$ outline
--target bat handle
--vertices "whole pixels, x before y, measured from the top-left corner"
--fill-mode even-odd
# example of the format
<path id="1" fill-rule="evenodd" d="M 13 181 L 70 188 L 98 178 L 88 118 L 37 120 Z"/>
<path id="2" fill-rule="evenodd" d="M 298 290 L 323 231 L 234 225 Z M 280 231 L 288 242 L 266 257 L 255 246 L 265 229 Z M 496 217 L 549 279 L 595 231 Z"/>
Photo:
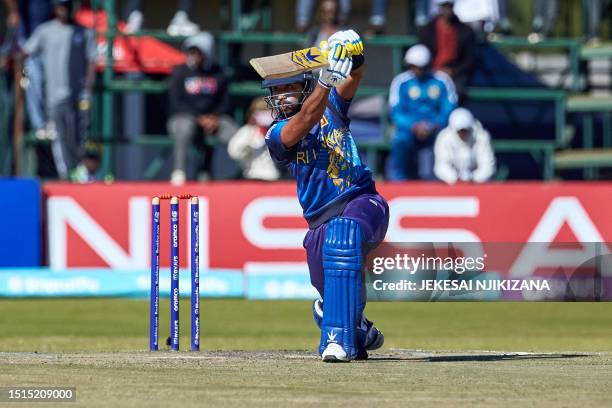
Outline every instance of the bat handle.
<path id="1" fill-rule="evenodd" d="M 327 41 L 324 40 L 320 42 L 319 47 L 320 48 L 323 55 L 326 59 L 328 55 L 330 50 L 330 47 Z M 351 56 L 352 56 L 355 49 L 354 45 L 348 42 L 344 44 L 343 44 L 347 51 L 350 57 Z"/>
<path id="2" fill-rule="evenodd" d="M 322 40 L 319 45 L 319 47 L 323 56 L 326 58 L 328 57 L 329 52 L 330 48 L 328 42 L 324 40 Z"/>

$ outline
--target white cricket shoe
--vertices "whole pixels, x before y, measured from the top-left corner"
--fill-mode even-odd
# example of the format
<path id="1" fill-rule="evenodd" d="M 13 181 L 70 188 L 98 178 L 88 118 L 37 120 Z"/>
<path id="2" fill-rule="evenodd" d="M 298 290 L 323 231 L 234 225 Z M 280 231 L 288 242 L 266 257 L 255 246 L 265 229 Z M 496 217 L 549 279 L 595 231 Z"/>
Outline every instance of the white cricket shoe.
<path id="1" fill-rule="evenodd" d="M 172 36 L 192 36 L 199 33 L 200 29 L 199 25 L 189 20 L 189 18 L 184 11 L 177 11 L 171 21 L 167 29 L 168 34 Z"/>
<path id="2" fill-rule="evenodd" d="M 349 362 L 347 354 L 344 350 L 339 344 L 335 343 L 329 343 L 323 352 L 321 356 L 323 362 Z"/>
<path id="3" fill-rule="evenodd" d="M 374 326 L 372 322 L 365 317 L 365 313 L 363 313 L 359 328 L 358 338 L 363 339 L 363 346 L 367 352 L 381 348 L 384 343 L 384 336 L 382 332 Z M 312 306 L 314 319 L 315 323 L 320 329 L 323 321 L 323 301 L 320 299 L 315 299 Z"/>

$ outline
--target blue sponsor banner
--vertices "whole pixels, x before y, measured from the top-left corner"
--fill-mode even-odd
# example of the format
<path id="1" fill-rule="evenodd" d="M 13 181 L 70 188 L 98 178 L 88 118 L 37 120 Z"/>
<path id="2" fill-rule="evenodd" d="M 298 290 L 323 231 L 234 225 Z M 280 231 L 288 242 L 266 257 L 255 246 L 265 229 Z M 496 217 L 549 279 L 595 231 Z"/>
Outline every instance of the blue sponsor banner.
<path id="1" fill-rule="evenodd" d="M 76 269 L 53 271 L 48 269 L 36 268 L 26 268 L 22 269 L 0 269 L 0 297 L 110 297 L 148 297 L 150 290 L 150 271 L 121 271 L 105 269 Z M 240 297 L 244 296 L 243 272 L 236 270 L 215 270 L 203 271 L 200 275 L 200 293 L 202 297 Z M 191 288 L 190 271 L 186 269 L 180 271 L 180 294 L 185 297 L 189 297 Z M 160 295 L 169 297 L 170 289 L 170 281 L 167 270 L 162 270 L 160 276 Z"/>
<path id="2" fill-rule="evenodd" d="M 246 295 L 248 299 L 306 299 L 310 300 L 320 297 L 315 288 L 311 284 L 309 274 L 302 274 L 275 272 L 269 273 L 264 273 L 248 274 L 246 289 Z"/>
<path id="3" fill-rule="evenodd" d="M 0 267 L 35 267 L 41 265 L 41 190 L 39 181 L 31 179 L 0 179 L 0 232 Z"/>

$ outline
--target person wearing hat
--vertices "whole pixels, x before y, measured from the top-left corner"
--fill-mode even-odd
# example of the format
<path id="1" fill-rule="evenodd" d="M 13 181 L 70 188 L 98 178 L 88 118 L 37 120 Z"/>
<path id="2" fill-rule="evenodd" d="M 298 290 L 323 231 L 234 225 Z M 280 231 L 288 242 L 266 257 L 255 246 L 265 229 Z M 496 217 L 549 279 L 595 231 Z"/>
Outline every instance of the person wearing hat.
<path id="1" fill-rule="evenodd" d="M 23 46 L 23 52 L 28 56 L 40 56 L 44 67 L 45 105 L 49 121 L 47 138 L 52 139 L 51 147 L 56 169 L 61 179 L 68 179 L 70 172 L 78 163 L 80 156 L 80 146 L 86 136 L 82 132 L 85 124 L 89 123 L 89 109 L 79 110 L 79 106 L 89 106 L 95 79 L 95 65 L 97 54 L 97 49 L 94 32 L 76 23 L 73 18 L 73 0 L 52 0 L 55 18 L 38 26 Z"/>
<path id="2" fill-rule="evenodd" d="M 88 140 L 83 144 L 82 151 L 82 158 L 80 164 L 70 173 L 70 180 L 75 183 L 80 183 L 82 184 L 94 182 L 105 181 L 109 182 L 113 179 L 111 175 L 104 175 L 101 170 L 101 156 L 102 150 L 100 144 L 93 140 Z"/>
<path id="3" fill-rule="evenodd" d="M 396 125 L 392 143 L 389 179 L 396 181 L 419 178 L 426 180 L 434 179 L 433 168 L 433 153 L 432 148 L 437 132 L 446 126 L 449 114 L 457 106 L 457 95 L 452 81 L 448 75 L 443 72 L 431 70 L 431 55 L 426 46 L 417 43 L 406 52 L 405 59 L 408 70 L 394 78 L 390 87 L 389 104 L 392 124 Z"/>
<path id="4" fill-rule="evenodd" d="M 186 63 L 175 67 L 170 77 L 169 99 L 170 105 L 170 117 L 167 125 L 170 136 L 175 140 L 174 155 L 174 169 L 171 176 L 171 183 L 178 185 L 183 184 L 187 178 L 187 159 L 189 148 L 194 139 L 197 146 L 202 148 L 204 155 L 201 165 L 200 172 L 201 179 L 208 179 L 211 175 L 213 148 L 204 143 L 206 137 L 216 137 L 222 141 L 227 142 L 236 131 L 237 127 L 231 118 L 226 114 L 229 109 L 229 97 L 227 89 L 227 80 L 220 68 L 214 61 L 214 40 L 211 34 L 206 32 L 202 32 L 187 39 L 183 47 L 186 58 Z"/>
<path id="5" fill-rule="evenodd" d="M 280 179 L 280 173 L 269 154 L 265 141 L 266 132 L 273 122 L 272 112 L 263 98 L 256 98 L 251 103 L 246 115 L 247 123 L 243 126 L 233 135 L 228 144 L 228 152 L 230 157 L 241 165 L 244 179 L 257 180 L 264 180 L 271 181 Z"/>
<path id="6" fill-rule="evenodd" d="M 419 41 L 429 49 L 432 55 L 432 68 L 446 72 L 453 80 L 460 96 L 464 95 L 476 58 L 476 35 L 470 26 L 460 21 L 453 10 L 455 0 L 434 0 L 438 8 L 438 15 L 422 28 L 419 34 Z"/>
<path id="7" fill-rule="evenodd" d="M 471 182 L 480 183 L 488 181 L 493 175 L 495 171 L 495 157 L 491 146 L 489 133 L 485 130 L 480 122 L 476 120 L 470 111 L 464 108 L 458 108 L 451 113 L 448 126 L 439 133 L 434 146 L 435 164 L 434 170 L 437 178 L 449 184 L 454 184 L 458 182 Z"/>

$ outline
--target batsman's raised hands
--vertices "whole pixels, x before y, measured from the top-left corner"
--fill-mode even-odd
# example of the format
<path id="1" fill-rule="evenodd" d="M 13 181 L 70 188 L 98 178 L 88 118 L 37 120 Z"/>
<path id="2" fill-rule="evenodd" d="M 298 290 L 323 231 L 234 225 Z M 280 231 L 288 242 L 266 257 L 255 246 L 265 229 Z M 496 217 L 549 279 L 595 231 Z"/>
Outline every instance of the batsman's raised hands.
<path id="1" fill-rule="evenodd" d="M 364 51 L 364 44 L 361 38 L 358 33 L 351 29 L 352 30 L 347 30 L 339 31 L 330 36 L 327 42 L 329 45 L 329 47 L 333 47 L 337 44 L 341 44 L 345 46 L 350 52 L 352 56 L 361 55 Z"/>
<path id="2" fill-rule="evenodd" d="M 353 65 L 351 57 L 349 52 L 345 46 L 337 42 L 334 46 L 323 46 L 322 49 L 328 53 L 328 66 L 321 69 L 319 76 L 319 83 L 323 86 L 327 88 L 335 87 L 341 85 L 347 78 L 351 71 Z"/>

